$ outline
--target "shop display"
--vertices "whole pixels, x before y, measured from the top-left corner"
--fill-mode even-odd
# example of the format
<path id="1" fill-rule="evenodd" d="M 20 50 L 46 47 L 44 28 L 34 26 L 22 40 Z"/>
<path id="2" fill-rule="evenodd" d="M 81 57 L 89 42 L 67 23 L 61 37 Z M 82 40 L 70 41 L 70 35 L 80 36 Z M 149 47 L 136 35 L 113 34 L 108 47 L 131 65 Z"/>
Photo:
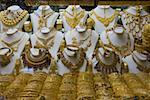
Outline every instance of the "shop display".
<path id="1" fill-rule="evenodd" d="M 106 29 L 111 28 L 114 26 L 114 25 L 117 19 L 118 13 L 118 12 L 113 9 L 109 6 L 105 5 L 107 6 L 99 6 L 101 5 L 98 6 L 90 12 L 89 17 L 90 15 L 89 19 L 90 17 L 89 21 L 91 18 L 91 26 L 93 26 L 96 32 L 100 34 L 102 34 L 100 33 Z"/>
<path id="2" fill-rule="evenodd" d="M 13 6 L 11 6 L 7 8 L 7 10 L 0 12 L 0 24 L 1 28 L 0 29 L 0 33 L 6 32 L 8 29 L 12 28 L 16 28 L 20 30 L 22 30 L 24 22 L 28 19 L 29 16 L 28 11 L 21 9 L 19 6 L 15 5 Z"/>
<path id="3" fill-rule="evenodd" d="M 150 44 L 149 46 L 150 38 L 150 19 L 149 13 L 144 10 L 142 6 L 130 6 L 125 10 L 123 6 L 119 7 L 108 5 L 99 5 L 87 8 L 86 6 L 74 5 L 78 2 L 75 1 L 73 5 L 55 7 L 51 4 L 53 6 L 45 5 L 53 1 L 44 1 L 44 3 L 38 7 L 32 7 L 27 10 L 22 9 L 22 6 L 12 5 L 5 10 L 0 12 L 0 99 L 19 100 L 50 100 L 48 99 L 57 100 L 122 100 L 131 99 L 150 100 L 150 62 Z M 30 4 L 37 1 L 31 1 Z M 85 5 L 90 2 L 88 0 Z"/>

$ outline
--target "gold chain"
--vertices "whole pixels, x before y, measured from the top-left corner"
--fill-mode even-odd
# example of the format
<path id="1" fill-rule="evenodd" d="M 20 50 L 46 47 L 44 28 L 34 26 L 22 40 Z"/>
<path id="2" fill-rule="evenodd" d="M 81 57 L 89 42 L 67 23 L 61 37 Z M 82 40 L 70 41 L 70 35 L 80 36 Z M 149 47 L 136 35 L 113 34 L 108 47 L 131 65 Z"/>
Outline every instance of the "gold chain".
<path id="1" fill-rule="evenodd" d="M 7 10 L 3 11 L 0 13 L 0 19 L 4 25 L 9 26 L 14 26 L 18 24 L 28 13 L 26 10 L 24 10 L 21 12 L 17 12 L 16 18 L 10 19 L 8 18 L 6 12 L 7 14 Z"/>
<path id="2" fill-rule="evenodd" d="M 66 11 L 65 11 L 63 15 L 65 16 L 66 21 L 70 26 L 71 28 L 75 28 L 79 23 L 82 18 L 84 17 L 85 13 L 85 11 L 83 9 L 80 13 L 73 15 L 72 14 L 70 18 L 67 14 L 71 15 Z M 71 19 L 71 17 L 72 17 L 72 18 Z"/>
<path id="3" fill-rule="evenodd" d="M 92 14 L 94 14 L 97 19 L 98 20 L 102 23 L 103 23 L 106 28 L 115 18 L 118 14 L 118 12 L 116 10 L 115 12 L 111 17 L 107 18 L 105 17 L 103 18 L 98 15 L 93 11 L 92 10 Z"/>

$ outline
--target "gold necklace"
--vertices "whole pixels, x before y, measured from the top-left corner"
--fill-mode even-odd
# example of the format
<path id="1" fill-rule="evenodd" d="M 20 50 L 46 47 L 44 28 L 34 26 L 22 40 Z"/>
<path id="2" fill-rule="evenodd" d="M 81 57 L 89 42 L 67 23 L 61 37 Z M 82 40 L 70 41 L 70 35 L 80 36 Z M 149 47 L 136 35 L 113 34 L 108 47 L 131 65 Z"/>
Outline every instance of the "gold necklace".
<path id="1" fill-rule="evenodd" d="M 17 14 L 15 18 L 11 19 L 8 18 L 6 13 L 7 11 L 6 9 L 4 12 L 3 10 L 0 14 L 1 18 L 0 16 L 0 19 L 4 25 L 9 26 L 9 27 L 17 25 L 28 13 L 26 10 L 24 10 L 21 12 L 17 12 Z"/>
<path id="2" fill-rule="evenodd" d="M 9 43 L 6 41 L 2 39 L 1 42 L 2 42 L 9 47 L 14 51 L 17 51 L 18 47 L 20 43 L 23 38 L 22 37 L 25 35 L 22 35 L 21 38 L 20 38 L 10 43 Z"/>
<path id="3" fill-rule="evenodd" d="M 80 57 L 78 59 L 80 60 L 78 62 L 74 64 L 66 59 L 64 56 L 63 52 L 62 52 L 58 55 L 64 65 L 69 69 L 71 70 L 69 71 L 75 72 L 73 71 L 78 71 L 82 66 L 84 62 L 85 53 L 84 53 L 82 48 L 79 48 L 79 53 Z"/>
<path id="4" fill-rule="evenodd" d="M 22 56 L 23 60 L 23 62 L 26 66 L 31 67 L 35 69 L 40 68 L 44 68 L 45 66 L 45 68 L 49 67 L 51 61 L 50 57 L 51 59 L 51 56 L 48 51 L 49 50 L 43 49 L 43 51 L 41 51 L 39 55 L 35 57 L 33 56 L 31 56 L 30 48 L 28 46 L 25 50 L 25 51 Z"/>
<path id="5" fill-rule="evenodd" d="M 91 14 L 94 14 L 97 19 L 98 20 L 102 23 L 103 23 L 105 27 L 109 27 L 108 26 L 115 18 L 118 14 L 118 12 L 116 10 L 115 12 L 111 17 L 107 18 L 105 17 L 103 18 L 96 14 L 96 12 L 92 11 Z M 105 16 L 105 13 L 104 14 Z"/>
<path id="6" fill-rule="evenodd" d="M 133 54 L 132 53 L 132 58 L 135 63 L 137 64 L 137 68 L 141 71 L 147 73 L 149 73 L 150 72 L 150 68 L 147 68 L 150 66 L 144 66 L 141 64 L 135 59 Z M 136 58 L 138 59 L 137 56 Z"/>
<path id="7" fill-rule="evenodd" d="M 150 20 L 150 15 L 149 14 L 141 16 L 139 11 L 137 11 L 136 15 L 130 13 L 126 11 L 124 11 L 125 15 L 125 18 L 124 18 L 126 22 L 126 24 L 129 30 L 129 32 L 133 34 L 134 38 L 140 38 L 142 33 L 141 32 L 143 31 L 143 27 L 144 25 L 149 23 L 150 22 L 149 18 Z"/>
<path id="8" fill-rule="evenodd" d="M 69 27 L 74 28 L 79 24 L 80 20 L 84 17 L 85 14 L 85 11 L 83 9 L 82 11 L 75 15 L 72 15 L 68 12 L 66 11 L 62 14 L 65 16 L 66 22 L 71 26 Z M 70 18 L 67 14 L 71 15 L 71 16 Z"/>
<path id="9" fill-rule="evenodd" d="M 55 38 L 57 31 L 55 29 L 53 33 L 52 31 L 52 36 L 51 36 L 46 39 L 40 37 L 36 34 L 35 34 L 37 39 L 36 44 L 36 46 L 34 47 L 41 48 L 47 48 L 48 50 L 48 48 L 53 46 Z"/>
<path id="10" fill-rule="evenodd" d="M 38 24 L 39 22 L 38 30 L 39 30 L 43 27 L 47 27 L 48 26 L 47 23 L 47 19 L 55 13 L 53 11 L 46 14 L 45 15 L 45 11 L 42 11 L 41 15 L 40 15 L 37 13 L 34 14 L 37 15 L 39 17 Z"/>
<path id="11" fill-rule="evenodd" d="M 121 46 L 117 46 L 112 43 L 109 37 L 108 33 L 106 33 L 106 37 L 109 43 L 107 44 L 103 44 L 113 49 L 116 53 L 120 53 L 121 55 L 125 56 L 129 54 L 130 54 L 131 50 L 130 47 L 131 43 L 130 45 L 130 38 L 128 33 L 128 41 L 125 45 Z M 116 33 L 115 32 L 115 34 L 116 34 Z M 123 32 L 123 34 L 124 34 L 124 33 Z"/>
<path id="12" fill-rule="evenodd" d="M 91 35 L 89 35 L 84 39 L 79 39 L 79 43 L 78 41 L 79 46 L 83 48 L 85 52 L 86 51 L 88 50 L 88 46 L 89 47 L 93 44 L 91 42 L 92 34 L 93 33 L 88 33 Z M 77 37 L 73 37 L 72 40 L 72 41 L 76 42 L 74 41 L 77 41 Z M 89 42 L 85 45 L 87 46 L 84 46 L 86 41 Z M 79 34 L 79 33 L 78 32 L 78 34 Z"/>
<path id="13" fill-rule="evenodd" d="M 100 51 L 96 50 L 96 58 L 98 61 L 98 62 L 95 68 L 98 72 L 101 72 L 105 74 L 109 74 L 114 72 L 118 72 L 117 68 L 116 67 L 117 64 L 119 59 L 119 55 L 118 57 L 114 52 L 113 55 L 114 53 L 114 58 L 112 59 L 114 59 L 112 63 L 113 64 L 106 64 L 103 62 L 102 61 L 99 56 L 99 54 L 98 52 Z M 102 57 L 103 55 L 100 53 L 100 54 Z"/>

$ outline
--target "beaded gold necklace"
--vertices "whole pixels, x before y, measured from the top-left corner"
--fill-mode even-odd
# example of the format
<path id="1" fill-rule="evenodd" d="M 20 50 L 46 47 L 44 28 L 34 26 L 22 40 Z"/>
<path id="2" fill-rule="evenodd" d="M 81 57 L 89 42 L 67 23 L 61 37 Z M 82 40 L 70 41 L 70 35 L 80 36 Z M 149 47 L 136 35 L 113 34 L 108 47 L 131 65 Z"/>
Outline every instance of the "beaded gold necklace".
<path id="1" fill-rule="evenodd" d="M 7 10 L 3 11 L 0 13 L 0 19 L 4 25 L 9 26 L 9 27 L 17 25 L 28 13 L 26 10 L 24 10 L 21 12 L 17 12 L 17 14 L 15 18 L 11 19 L 7 17 Z"/>

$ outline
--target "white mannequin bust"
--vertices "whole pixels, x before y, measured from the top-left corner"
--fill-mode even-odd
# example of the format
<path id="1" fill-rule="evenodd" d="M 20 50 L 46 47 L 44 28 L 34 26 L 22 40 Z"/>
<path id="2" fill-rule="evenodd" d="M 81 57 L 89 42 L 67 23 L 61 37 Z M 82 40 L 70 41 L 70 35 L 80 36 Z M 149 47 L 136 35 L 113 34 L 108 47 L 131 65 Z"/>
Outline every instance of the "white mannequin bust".
<path id="1" fill-rule="evenodd" d="M 29 39 L 29 35 L 26 33 L 22 32 L 15 28 L 16 29 L 9 29 L 7 32 L 2 34 L 1 37 L 2 42 L 0 42 L 1 46 L 4 47 L 8 47 L 12 49 L 13 51 L 13 55 L 10 60 L 10 63 L 4 67 L 0 66 L 1 74 L 11 74 L 14 70 L 16 62 L 17 59 L 21 59 L 21 56 L 23 51 L 26 44 Z M 22 67 L 21 65 L 20 67 Z"/>
<path id="2" fill-rule="evenodd" d="M 3 21 L 0 21 L 0 27 L 1 25 L 0 30 L 1 33 L 5 32 L 10 28 L 16 28 L 20 30 L 22 30 L 24 22 L 28 19 L 29 15 L 30 14 L 25 14 L 27 15 L 23 16 L 23 18 L 20 22 L 13 26 L 6 26 L 6 25 L 1 22 Z M 18 14 L 16 13 L 21 12 L 24 10 L 22 9 L 17 5 L 13 5 L 13 6 L 8 7 L 6 11 L 14 12 L 12 13 L 14 14 Z M 9 14 L 6 14 L 8 18 L 13 19 L 15 15 L 11 16 L 13 15 L 11 13 L 7 13 Z"/>
<path id="3" fill-rule="evenodd" d="M 100 33 L 106 29 L 112 28 L 114 26 L 115 22 L 115 20 L 116 20 L 118 15 L 117 14 L 115 10 L 113 9 L 108 5 L 101 5 L 103 6 L 98 5 L 95 9 L 92 10 L 90 14 L 90 19 L 91 17 L 94 21 L 94 28 L 96 32 L 100 34 Z M 106 20 L 103 22 L 107 22 L 108 21 L 108 25 L 105 26 L 104 23 L 99 20 L 99 19 Z M 110 23 L 107 18 L 111 18 L 113 15 L 114 19 L 113 17 Z"/>
<path id="4" fill-rule="evenodd" d="M 58 62 L 57 61 L 58 71 L 60 75 L 62 75 L 66 73 L 70 72 L 72 71 L 68 68 L 67 64 L 66 66 L 64 62 L 63 64 L 64 59 L 68 61 L 69 62 L 74 65 L 75 63 L 76 65 L 74 66 L 78 67 L 77 70 L 78 68 L 80 72 L 85 72 L 87 64 L 87 60 L 85 59 L 83 55 L 84 55 L 83 52 L 84 51 L 79 50 L 81 51 L 78 51 L 79 49 L 75 47 L 68 47 L 64 49 L 60 55 L 61 56 Z M 79 64 L 81 60 L 80 57 L 83 57 L 83 63 L 81 63 L 81 66 L 75 66 Z M 73 66 L 69 64 L 70 66 L 69 65 L 70 68 L 73 67 Z M 68 49 L 69 48 L 71 49 Z"/>
<path id="5" fill-rule="evenodd" d="M 92 59 L 92 56 L 94 52 L 96 45 L 98 41 L 99 36 L 95 31 L 90 29 L 86 29 L 86 26 L 77 25 L 76 28 L 71 31 L 69 31 L 66 33 L 65 34 L 66 45 L 72 44 L 74 40 L 74 38 L 75 38 L 79 46 L 80 47 L 87 50 L 84 51 L 86 52 L 86 56 L 88 59 Z"/>
<path id="6" fill-rule="evenodd" d="M 69 23 L 70 21 L 68 20 L 67 22 L 67 18 L 64 16 L 67 16 L 69 20 L 70 18 L 72 22 L 73 20 L 74 23 L 72 24 L 76 23 L 77 20 L 80 19 L 79 21 L 80 22 L 76 24 L 78 25 L 81 21 L 81 23 L 85 23 L 88 16 L 88 12 L 87 12 L 80 7 L 80 5 L 69 5 L 66 9 L 61 16 L 62 22 L 63 22 L 64 30 L 65 32 L 69 31 L 73 29 L 74 28 L 70 26 Z M 84 14 L 81 18 L 77 18 L 81 15 Z M 77 16 L 73 14 L 76 13 L 77 15 Z M 74 18 L 76 18 L 77 17 L 76 21 Z"/>
<path id="7" fill-rule="evenodd" d="M 132 6 L 130 7 L 122 13 L 122 21 L 124 26 L 128 32 L 133 34 L 133 36 L 137 38 L 141 38 L 142 33 L 141 35 L 142 31 L 143 33 L 143 26 L 146 24 L 150 23 L 150 20 L 149 13 L 148 13 L 144 10 L 142 6 L 139 6 L 139 11 L 140 9 L 139 16 L 137 16 L 138 12 L 137 10 L 137 6 Z M 136 19 L 138 19 L 139 17 L 140 19 L 136 21 Z"/>
<path id="8" fill-rule="evenodd" d="M 140 53 L 137 51 L 133 51 L 133 53 L 125 58 L 123 60 L 128 63 L 129 68 L 129 72 L 134 73 L 138 73 L 143 71 L 141 71 L 136 67 L 140 67 L 140 68 L 142 67 L 137 65 L 139 64 L 142 65 L 142 66 L 147 68 L 150 69 L 150 61 L 147 60 L 147 55 Z"/>
<path id="9" fill-rule="evenodd" d="M 56 21 L 59 15 L 58 13 L 53 11 L 50 7 L 49 5 L 41 5 L 41 7 L 40 5 L 36 11 L 33 12 L 35 13 L 30 14 L 32 26 L 33 26 L 33 33 L 36 33 L 39 29 L 37 28 L 41 27 L 40 28 L 45 27 L 54 27 Z M 44 25 L 45 26 L 40 27 L 39 23 L 40 17 L 41 17 L 43 13 L 47 15 L 44 17 L 44 21 L 47 21 L 45 22 L 46 26 Z"/>
<path id="10" fill-rule="evenodd" d="M 49 51 L 52 57 L 56 60 L 57 60 L 57 54 L 60 48 L 61 43 L 63 39 L 63 35 L 62 32 L 58 31 L 54 28 L 50 28 L 44 27 L 43 28 L 35 33 L 36 34 L 31 35 L 31 44 L 33 48 L 40 45 L 47 46 L 49 49 Z M 44 41 L 48 41 L 49 42 L 44 42 Z"/>
<path id="11" fill-rule="evenodd" d="M 134 44 L 134 40 L 132 35 L 127 33 L 122 26 L 117 26 L 119 27 L 116 27 L 110 31 L 106 32 L 107 30 L 102 32 L 102 35 L 101 33 L 100 38 L 103 44 L 112 47 L 110 48 L 118 49 L 120 50 L 115 50 L 115 51 L 120 57 L 121 58 L 127 55 L 129 55 L 129 53 L 133 50 Z"/>

